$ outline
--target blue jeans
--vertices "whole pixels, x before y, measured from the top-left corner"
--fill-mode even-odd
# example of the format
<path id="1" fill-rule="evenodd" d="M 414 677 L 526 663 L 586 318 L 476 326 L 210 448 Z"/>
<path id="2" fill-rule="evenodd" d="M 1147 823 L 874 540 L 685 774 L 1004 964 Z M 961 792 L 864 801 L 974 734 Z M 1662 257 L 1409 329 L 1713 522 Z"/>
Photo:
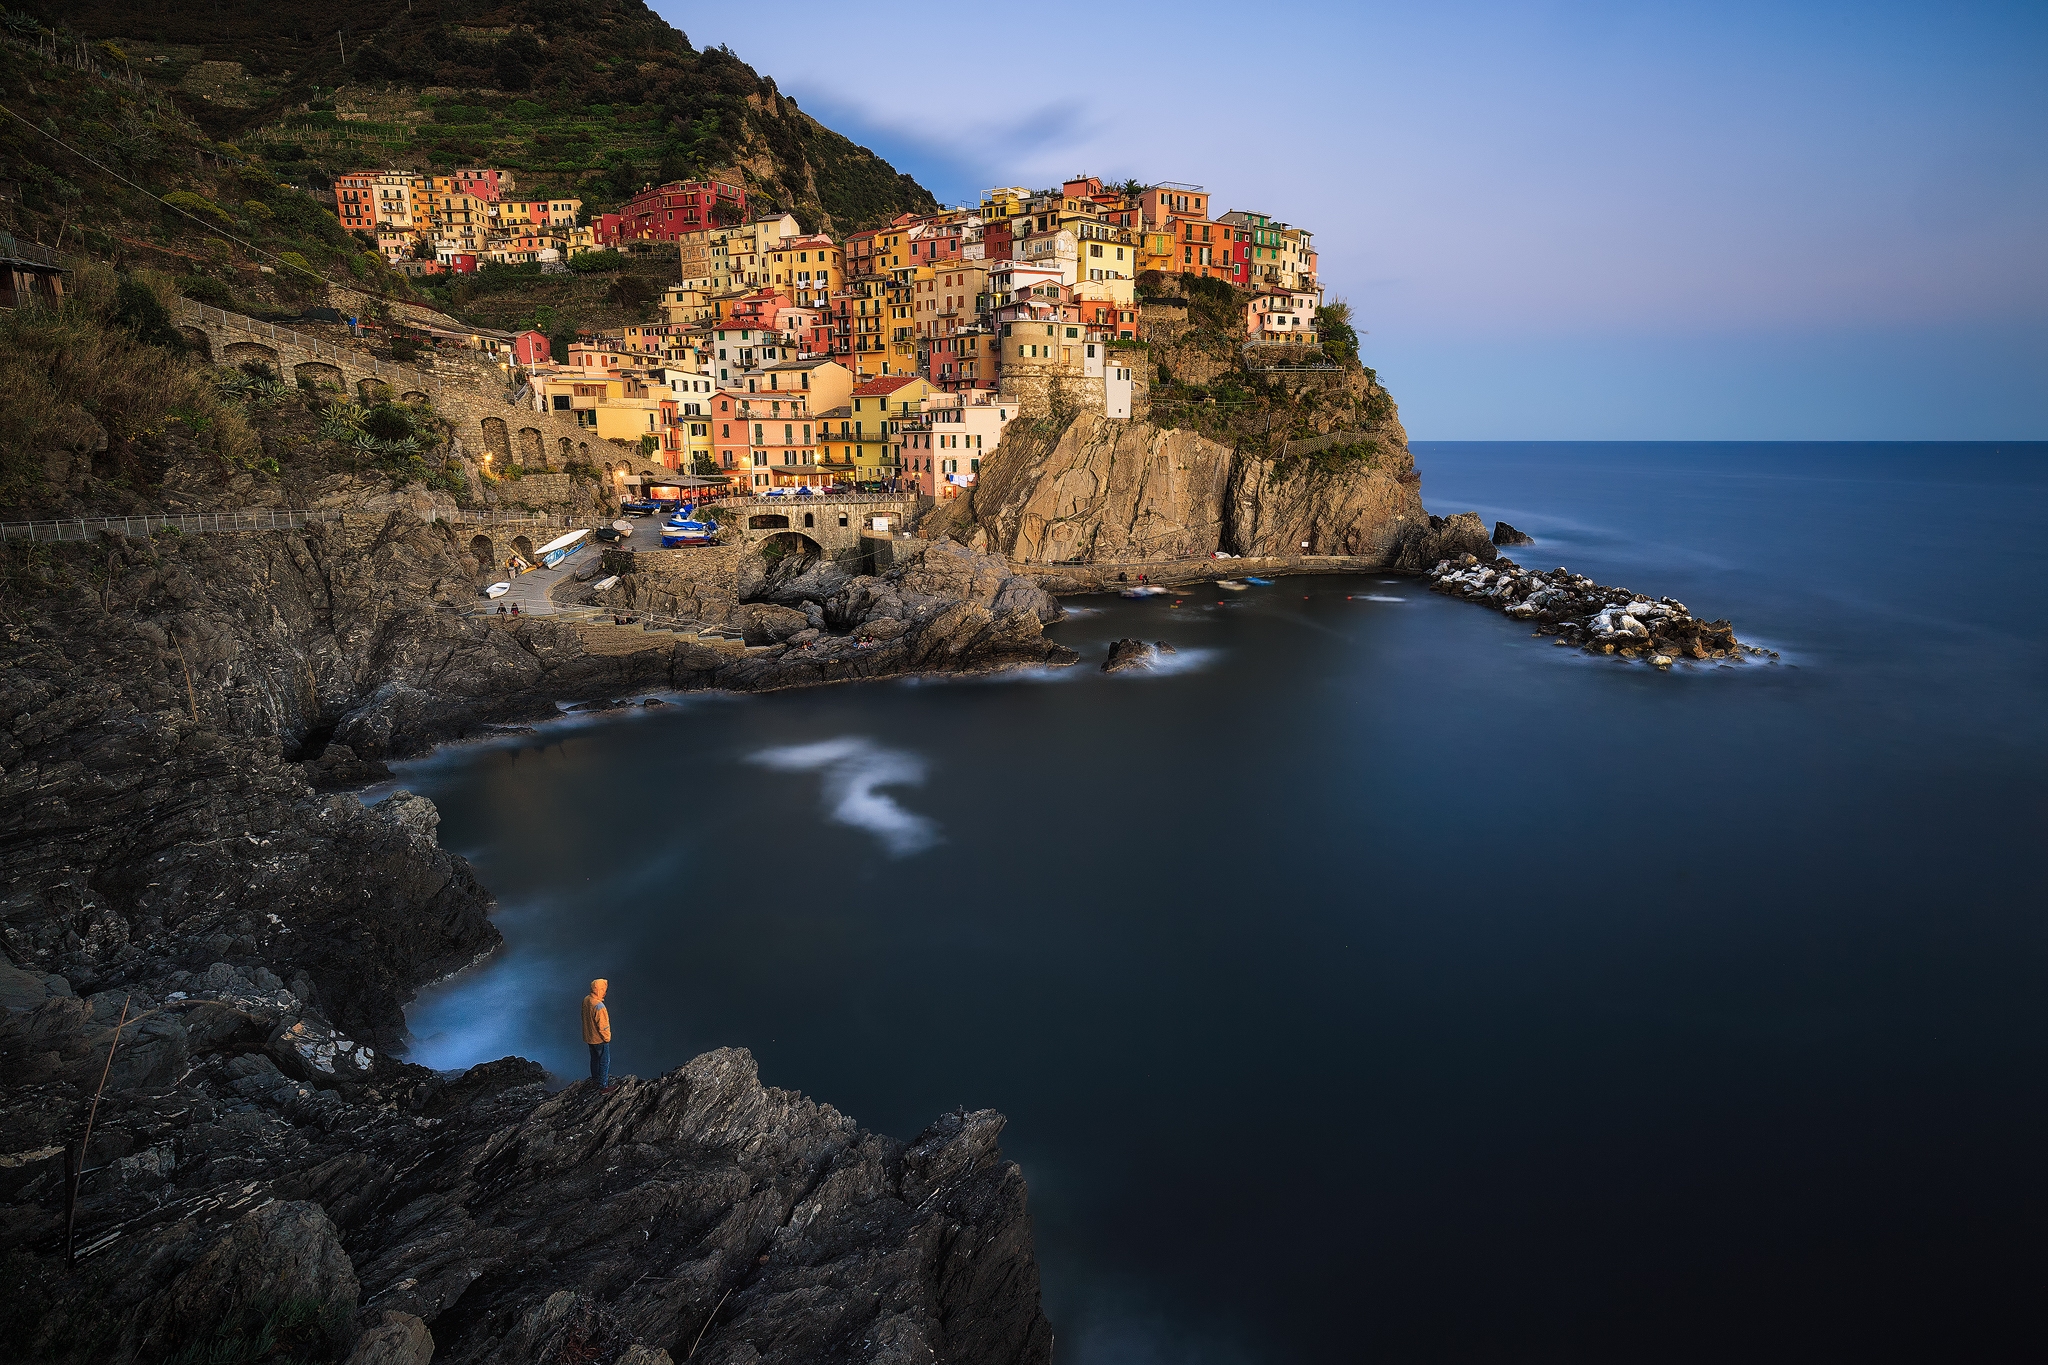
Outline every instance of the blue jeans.
<path id="1" fill-rule="evenodd" d="M 610 1042 L 589 1044 L 590 1058 L 590 1074 L 600 1088 L 608 1084 Z"/>

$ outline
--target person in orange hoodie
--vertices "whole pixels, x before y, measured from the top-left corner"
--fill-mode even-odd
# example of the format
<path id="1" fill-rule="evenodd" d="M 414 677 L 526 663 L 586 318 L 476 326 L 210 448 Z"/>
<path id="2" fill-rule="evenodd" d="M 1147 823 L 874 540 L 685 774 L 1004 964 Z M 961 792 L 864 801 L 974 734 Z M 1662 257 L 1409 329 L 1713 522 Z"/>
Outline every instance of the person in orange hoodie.
<path id="1" fill-rule="evenodd" d="M 590 1050 L 591 1077 L 596 1081 L 602 1092 L 609 1093 L 616 1088 L 616 1083 L 609 1080 L 609 1053 L 612 1034 L 605 999 L 608 986 L 608 979 L 594 979 L 589 993 L 582 1001 L 583 1036 Z"/>

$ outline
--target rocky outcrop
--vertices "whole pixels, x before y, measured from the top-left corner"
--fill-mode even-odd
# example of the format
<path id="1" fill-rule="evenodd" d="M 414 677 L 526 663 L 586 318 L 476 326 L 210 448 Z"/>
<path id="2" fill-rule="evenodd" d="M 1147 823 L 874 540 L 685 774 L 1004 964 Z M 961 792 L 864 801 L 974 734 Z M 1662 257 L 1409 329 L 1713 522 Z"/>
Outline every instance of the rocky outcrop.
<path id="1" fill-rule="evenodd" d="M 1083 414 L 1055 433 L 1019 425 L 1006 435 L 969 496 L 941 508 L 921 529 L 1030 563 L 1117 562 L 1198 558 L 1218 550 L 1243 555 L 1367 555 L 1391 562 L 1405 536 L 1428 521 L 1417 493 L 1414 467 L 1397 420 L 1391 419 L 1352 443 L 1298 457 L 1264 457 L 1231 448 L 1196 432 Z"/>
<path id="2" fill-rule="evenodd" d="M 1738 642 L 1727 620 L 1704 622 L 1694 618 L 1684 604 L 1666 596 L 1651 600 L 1622 588 L 1599 585 L 1562 567 L 1550 573 L 1526 570 L 1510 559 L 1499 558 L 1489 565 L 1470 553 L 1434 564 L 1427 576 L 1437 591 L 1493 606 L 1514 618 L 1530 623 L 1538 634 L 1555 636 L 1559 645 L 1579 644 L 1589 652 L 1637 659 L 1665 669 L 1682 660 L 1740 663 L 1747 657 L 1776 657 L 1774 653 Z"/>
<path id="3" fill-rule="evenodd" d="M 1496 546 L 1522 546 L 1535 544 L 1534 538 L 1503 521 L 1496 521 L 1490 541 Z"/>
<path id="4" fill-rule="evenodd" d="M 1445 517 L 1428 516 L 1422 524 L 1405 527 L 1398 543 L 1398 549 L 1389 566 L 1410 573 L 1420 573 L 1437 563 L 1467 555 L 1482 561 L 1492 561 L 1497 555 L 1483 522 L 1476 513 L 1467 512 Z"/>
<path id="5" fill-rule="evenodd" d="M 1144 641 L 1129 639 L 1119 639 L 1110 645 L 1107 656 L 1100 670 L 1105 673 L 1113 673 L 1135 669 L 1149 669 L 1156 660 L 1155 648 Z"/>
<path id="6" fill-rule="evenodd" d="M 280 1075 L 238 1015 L 284 1003 L 226 967 L 193 976 L 184 992 L 125 991 L 128 1004 L 183 1031 L 187 1048 L 173 1074 L 121 1072 L 102 1098 L 79 1192 L 77 1272 L 62 1270 L 65 1146 L 98 1072 L 8 1073 L 3 1121 L 13 1155 L 0 1173 L 0 1232 L 10 1249 L 10 1350 L 27 1358 L 86 1361 L 196 1349 L 224 1356 L 284 1316 L 324 1358 L 376 1361 L 645 1362 L 697 1352 L 711 1361 L 805 1362 L 842 1357 L 1046 1362 L 1051 1332 L 1041 1312 L 1023 1176 L 1000 1152 L 1001 1117 L 989 1111 L 950 1113 L 907 1144 L 868 1133 L 830 1107 L 761 1084 L 747 1052 L 714 1051 L 653 1081 L 627 1077 L 608 1095 L 585 1081 L 550 1096 L 537 1067 L 508 1059 L 450 1078 L 381 1058 L 370 1074 L 302 1083 Z M 102 1058 L 116 1017 L 57 993 L 0 1021 L 0 1055 L 10 1064 L 35 1049 Z"/>
<path id="7" fill-rule="evenodd" d="M 1274 462 L 1244 457 L 1198 433 L 1083 415 L 1055 434 L 1014 428 L 984 465 L 977 488 L 932 519 L 934 531 L 1031 563 L 1136 561 L 1201 557 L 1219 549 L 1237 553 L 1297 553 L 1302 538 L 1329 552 L 1353 552 L 1339 547 L 1379 542 L 1398 516 L 1422 517 L 1419 501 L 1399 477 L 1412 469 L 1404 449 L 1385 468 L 1338 480 L 1304 469 L 1284 477 Z"/>
<path id="8" fill-rule="evenodd" d="M 442 609 L 473 601 L 475 567 L 451 530 L 396 513 L 368 527 L 57 545 L 18 565 L 0 648 L 0 894 L 0 1239 L 9 1248 L 11 1349 L 46 1359 L 156 1358 L 187 1347 L 225 1358 L 287 1321 L 303 1354 L 339 1360 L 365 1330 L 364 1360 L 420 1354 L 416 1318 L 445 1360 L 658 1361 L 664 1352 L 735 1361 L 833 1358 L 1045 1360 L 1050 1336 L 1039 1313 L 1021 1178 L 999 1155 L 995 1115 L 955 1115 L 911 1145 L 869 1135 L 826 1107 L 759 1086 L 744 1054 L 728 1054 L 600 1099 L 547 1100 L 537 1066 L 509 1059 L 452 1082 L 391 1058 L 410 993 L 495 947 L 490 898 L 462 859 L 440 847 L 432 802 L 402 791 L 371 807 L 320 791 L 441 740 L 559 715 L 561 703 L 662 687 L 767 688 L 916 671 L 1071 662 L 1042 632 L 1058 604 L 997 561 L 954 545 L 928 546 L 887 575 L 781 582 L 831 596 L 750 606 L 790 636 L 741 653 L 670 635 L 627 657 L 595 657 L 575 629 L 543 617 L 499 624 Z M 79 1196 L 80 1273 L 61 1273 L 66 1147 L 76 1141 L 106 1071 Z"/>

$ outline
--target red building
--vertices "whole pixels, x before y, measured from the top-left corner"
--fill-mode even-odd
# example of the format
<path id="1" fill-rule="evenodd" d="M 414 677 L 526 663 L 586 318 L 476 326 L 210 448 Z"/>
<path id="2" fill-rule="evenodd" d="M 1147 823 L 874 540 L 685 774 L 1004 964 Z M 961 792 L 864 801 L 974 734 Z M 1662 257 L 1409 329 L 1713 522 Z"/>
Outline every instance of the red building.
<path id="1" fill-rule="evenodd" d="M 549 339 L 540 331 L 530 330 L 516 334 L 512 347 L 514 360 L 523 367 L 551 362 L 551 351 Z"/>
<path id="2" fill-rule="evenodd" d="M 1008 219 L 991 218 L 983 224 L 984 259 L 991 262 L 1013 259 L 1013 244 L 1014 240 L 1013 223 Z"/>
<path id="3" fill-rule="evenodd" d="M 504 193 L 514 187 L 511 173 L 488 168 L 457 168 L 451 176 L 456 192 L 492 202 L 498 202 Z"/>
<path id="4" fill-rule="evenodd" d="M 634 240 L 673 241 L 688 232 L 745 221 L 747 195 L 743 187 L 715 181 L 679 181 L 645 189 L 621 207 L 618 215 L 603 215 L 606 226 L 616 217 L 617 223 L 609 244 Z M 601 230 L 599 240 L 606 240 Z"/>

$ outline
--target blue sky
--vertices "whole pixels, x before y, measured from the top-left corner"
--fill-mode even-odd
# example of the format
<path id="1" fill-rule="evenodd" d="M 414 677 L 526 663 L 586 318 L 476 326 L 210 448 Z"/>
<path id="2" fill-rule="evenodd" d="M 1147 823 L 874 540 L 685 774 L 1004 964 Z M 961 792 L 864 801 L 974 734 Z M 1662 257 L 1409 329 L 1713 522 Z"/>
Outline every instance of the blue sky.
<path id="1" fill-rule="evenodd" d="M 1111 6 L 1044 0 L 1030 7 L 951 7 L 921 28 L 914 8 L 860 10 L 803 0 L 757 9 L 654 3 L 700 47 L 726 42 L 808 111 L 912 173 L 948 203 L 973 202 L 992 184 L 1042 185 L 1074 172 L 1205 184 L 1220 207 L 1264 210 L 1316 231 L 1327 289 L 1354 304 L 1365 346 L 1417 439 L 2019 439 L 2048 437 L 2048 4 L 1350 4 Z"/>

